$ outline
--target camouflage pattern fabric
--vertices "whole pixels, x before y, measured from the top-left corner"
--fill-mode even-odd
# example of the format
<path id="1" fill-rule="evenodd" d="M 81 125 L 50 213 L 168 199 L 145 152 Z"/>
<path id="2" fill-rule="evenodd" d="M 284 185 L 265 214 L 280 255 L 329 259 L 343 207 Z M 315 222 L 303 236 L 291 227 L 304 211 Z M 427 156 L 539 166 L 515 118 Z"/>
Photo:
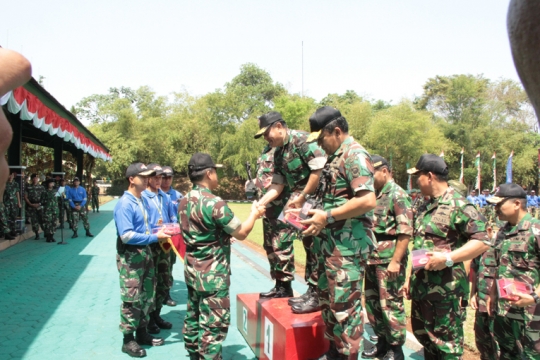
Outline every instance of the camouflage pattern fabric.
<path id="1" fill-rule="evenodd" d="M 198 355 L 200 359 L 221 359 L 222 343 L 225 339 L 227 335 L 230 322 L 230 308 L 229 289 L 224 289 L 212 292 L 197 291 L 188 285 L 188 293 L 186 317 L 184 321 L 183 336 L 186 348 L 191 356 Z"/>
<path id="2" fill-rule="evenodd" d="M 17 195 L 20 191 L 19 190 L 19 184 L 15 181 L 8 181 L 4 193 L 4 203 L 6 211 L 7 221 L 8 219 L 8 225 L 11 231 L 15 231 L 15 225 L 16 219 L 19 214 L 19 203 Z"/>
<path id="3" fill-rule="evenodd" d="M 6 210 L 4 205 L 5 204 L 0 202 L 0 236 L 2 235 L 6 235 L 10 233 L 10 227 L 9 229 L 8 219 L 6 215 Z"/>
<path id="4" fill-rule="evenodd" d="M 171 270 L 171 258 L 170 254 L 163 251 L 160 245 L 156 243 L 151 245 L 150 246 L 152 250 L 154 263 L 156 266 L 155 275 L 156 273 L 156 290 L 155 295 L 156 297 L 153 310 L 158 310 L 163 307 L 163 303 L 168 296 L 170 288 L 172 287 Z"/>
<path id="5" fill-rule="evenodd" d="M 387 343 L 391 345 L 404 345 L 406 337 L 406 317 L 403 299 L 403 287 L 406 277 L 407 258 L 404 256 L 400 272 L 395 280 L 389 280 L 387 273 L 388 264 L 372 265 L 367 266 L 365 272 L 365 303 L 368 316 L 370 322 L 376 335 L 382 339 L 386 339 Z"/>
<path id="6" fill-rule="evenodd" d="M 334 343 L 341 354 L 350 355 L 362 352 L 363 348 L 363 343 L 362 300 L 363 262 L 360 256 L 331 256 L 319 258 L 318 267 L 319 276 L 318 283 L 318 290 L 323 320 L 326 326 L 325 333 L 325 338 Z"/>
<path id="7" fill-rule="evenodd" d="M 63 206 L 63 211 L 66 217 L 66 219 L 70 225 L 71 228 L 71 226 L 73 221 L 72 210 L 69 203 L 69 199 L 65 198 L 61 199 L 61 206 Z M 61 220 L 64 221 L 64 219 Z"/>
<path id="8" fill-rule="evenodd" d="M 78 231 L 78 226 L 79 220 L 82 220 L 84 229 L 89 231 L 90 227 L 89 225 L 88 218 L 87 210 L 86 206 L 82 206 L 79 211 L 73 208 L 70 208 L 70 210 L 72 218 L 71 227 L 74 232 Z"/>
<path id="9" fill-rule="evenodd" d="M 91 191 L 91 202 L 92 210 L 99 210 L 99 196 L 100 190 L 99 186 L 95 185 L 96 186 L 92 186 Z"/>
<path id="10" fill-rule="evenodd" d="M 42 193 L 45 192 L 45 188 L 39 184 L 35 185 L 31 184 L 26 187 L 26 195 L 31 204 L 35 204 L 40 202 Z M 32 229 L 36 235 L 39 231 L 39 227 L 41 223 L 41 209 L 37 209 L 33 207 L 29 207 L 27 203 L 26 212 L 26 217 L 30 218 Z"/>
<path id="11" fill-rule="evenodd" d="M 179 207 L 179 218 L 181 229 L 186 245 L 186 251 L 184 269 L 185 281 L 188 288 L 188 307 L 183 330 L 185 346 L 189 353 L 193 355 L 198 354 L 204 358 L 213 359 L 220 359 L 222 343 L 226 336 L 228 330 L 230 315 L 230 302 L 228 296 L 228 291 L 230 284 L 230 236 L 241 224 L 240 220 L 234 216 L 233 212 L 221 198 L 212 194 L 210 190 L 200 185 L 195 184 L 193 188 L 181 201 Z"/>
<path id="12" fill-rule="evenodd" d="M 58 208 L 56 196 L 55 196 L 57 191 L 53 189 L 54 190 L 47 190 L 41 194 L 42 214 L 43 230 L 45 235 L 53 235 L 56 229 L 56 224 L 58 217 Z"/>
<path id="13" fill-rule="evenodd" d="M 511 279 L 529 284 L 535 290 L 540 284 L 540 222 L 527 213 L 515 227 L 508 223 L 498 231 L 495 242 L 495 257 L 498 267 L 495 279 Z M 540 305 L 531 305 L 524 308 L 513 307 L 509 300 L 497 299 L 497 310 L 494 329 L 496 339 L 499 345 L 501 353 L 501 359 L 516 359 L 519 355 L 521 347 L 525 354 L 529 359 L 540 359 Z"/>
<path id="14" fill-rule="evenodd" d="M 299 192 L 304 189 L 309 179 L 311 171 L 322 169 L 325 162 L 325 152 L 315 143 L 307 143 L 306 141 L 309 134 L 303 131 L 287 130 L 287 137 L 283 146 L 276 148 L 274 155 L 274 174 L 272 182 L 282 183 L 285 187 L 284 191 L 290 196 L 293 192 Z M 303 243 L 306 254 L 306 269 L 305 278 L 310 284 L 315 285 L 318 283 L 317 264 L 317 255 L 312 252 L 312 246 L 314 242 L 313 238 L 304 239 Z M 280 176 L 284 177 L 284 182 L 277 182 L 276 180 Z"/>
<path id="15" fill-rule="evenodd" d="M 376 241 L 371 230 L 373 212 L 358 217 L 341 221 L 337 221 L 321 231 L 320 236 L 315 238 L 314 251 L 318 255 L 319 293 L 322 314 L 326 327 L 325 336 L 336 345 L 339 352 L 346 355 L 356 354 L 362 351 L 363 326 L 361 316 L 362 305 L 361 303 L 364 266 L 369 255 L 374 249 Z M 325 211 L 341 206 L 354 197 L 358 191 L 374 191 L 373 182 L 373 167 L 369 153 L 349 135 L 333 155 L 329 155 L 328 162 L 331 176 L 329 187 L 323 198 L 323 205 Z"/>
<path id="16" fill-rule="evenodd" d="M 463 352 L 463 327 L 460 302 L 460 299 L 455 298 L 441 301 L 432 301 L 424 299 L 420 300 L 412 300 L 411 307 L 411 323 L 413 330 L 415 336 L 424 347 L 424 356 L 426 360 L 437 359 L 460 360 Z"/>
<path id="17" fill-rule="evenodd" d="M 390 262 L 394 254 L 398 235 L 413 235 L 413 215 L 411 202 L 409 197 L 405 191 L 398 185 L 393 180 L 389 180 L 381 190 L 377 198 L 377 205 L 374 214 L 374 232 L 377 239 L 377 248 L 370 256 L 368 260 L 368 265 L 382 264 L 386 264 Z"/>
<path id="18" fill-rule="evenodd" d="M 468 299 L 469 289 L 468 281 L 463 263 L 458 263 L 453 266 L 439 271 L 427 271 L 422 269 L 412 273 L 410 287 L 411 298 L 413 299 L 412 318 L 412 325 L 414 334 L 427 351 L 435 356 L 458 359 L 462 355 L 463 349 L 463 330 L 461 326 L 461 314 L 460 299 Z M 485 244 L 492 245 L 486 232 L 486 220 L 477 210 L 475 206 L 470 204 L 453 187 L 449 187 L 442 195 L 425 204 L 425 209 L 416 220 L 413 249 L 427 249 L 431 251 L 452 251 L 458 249 L 471 239 L 481 241 Z"/>
<path id="19" fill-rule="evenodd" d="M 276 279 L 282 281 L 292 281 L 294 278 L 295 267 L 294 260 L 294 251 L 293 242 L 295 237 L 293 229 L 281 221 L 277 220 L 284 207 L 286 198 L 288 198 L 290 192 L 287 185 L 277 199 L 267 204 L 265 216 L 263 219 L 263 233 L 264 239 L 263 246 L 266 252 L 270 267 L 270 272 L 272 279 Z M 274 155 L 275 149 L 267 145 L 263 150 L 257 162 L 257 171 L 255 183 L 262 196 L 267 193 L 267 186 L 270 185 L 274 172 Z"/>
<path id="20" fill-rule="evenodd" d="M 477 310 L 475 314 L 475 318 L 474 329 L 476 346 L 480 353 L 480 360 L 498 360 L 498 346 L 495 340 L 494 333 L 494 317 L 487 314 L 488 313 Z"/>
<path id="21" fill-rule="evenodd" d="M 152 253 L 149 247 L 139 246 L 127 246 L 124 253 L 116 255 L 117 266 L 119 273 L 120 280 L 121 306 L 121 314 L 120 331 L 125 334 L 134 333 L 138 328 L 147 326 L 151 309 L 154 302 L 156 281 L 155 274 L 155 268 L 152 257 Z"/>

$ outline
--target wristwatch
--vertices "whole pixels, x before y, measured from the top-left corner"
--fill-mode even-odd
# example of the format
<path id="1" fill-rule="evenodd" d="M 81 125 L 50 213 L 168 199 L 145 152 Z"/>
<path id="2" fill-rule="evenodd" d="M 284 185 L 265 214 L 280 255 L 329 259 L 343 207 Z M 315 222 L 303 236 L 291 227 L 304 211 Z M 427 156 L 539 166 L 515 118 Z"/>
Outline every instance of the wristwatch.
<path id="1" fill-rule="evenodd" d="M 445 264 L 447 267 L 451 267 L 454 265 L 454 261 L 451 258 L 450 253 L 447 253 L 446 256 L 446 260 Z"/>
<path id="2" fill-rule="evenodd" d="M 540 304 L 540 297 L 535 293 L 537 292 L 532 292 L 530 295 L 532 296 L 535 302 L 535 304 Z"/>
<path id="3" fill-rule="evenodd" d="M 327 218 L 327 223 L 329 224 L 333 224 L 335 222 L 335 218 L 331 215 L 331 210 L 329 210 L 326 212 Z"/>

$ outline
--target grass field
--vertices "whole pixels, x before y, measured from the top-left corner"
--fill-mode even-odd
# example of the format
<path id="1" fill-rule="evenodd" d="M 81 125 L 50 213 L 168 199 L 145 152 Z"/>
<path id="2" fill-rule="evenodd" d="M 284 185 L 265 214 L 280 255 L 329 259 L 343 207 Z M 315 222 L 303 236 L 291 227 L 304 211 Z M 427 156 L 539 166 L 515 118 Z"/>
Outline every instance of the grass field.
<path id="1" fill-rule="evenodd" d="M 474 325 L 474 312 L 469 306 L 467 309 L 467 320 L 464 327 L 465 343 L 470 349 L 476 350 L 473 327 Z M 262 248 L 263 244 L 263 239 L 262 220 L 258 219 L 254 228 L 246 240 Z M 238 218 L 243 221 L 248 217 L 251 205 L 249 204 L 244 204 L 230 203 L 229 205 Z M 301 242 L 296 240 L 294 244 L 295 250 L 295 263 L 305 267 L 305 252 Z M 410 318 L 411 308 L 411 303 L 409 300 L 405 300 L 406 315 Z M 413 261 L 409 261 L 409 265 L 410 267 Z"/>

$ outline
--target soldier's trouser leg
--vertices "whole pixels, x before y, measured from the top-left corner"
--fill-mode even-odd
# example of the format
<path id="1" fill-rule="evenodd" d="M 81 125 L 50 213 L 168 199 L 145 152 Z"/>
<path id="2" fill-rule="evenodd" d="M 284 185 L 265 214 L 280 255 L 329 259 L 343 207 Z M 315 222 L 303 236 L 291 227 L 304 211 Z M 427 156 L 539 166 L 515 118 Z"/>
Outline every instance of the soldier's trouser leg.
<path id="1" fill-rule="evenodd" d="M 411 306 L 411 323 L 414 335 L 417 339 L 424 347 L 425 360 L 433 359 L 456 360 L 460 359 L 463 353 L 463 325 L 461 319 L 461 307 L 458 299 L 450 299 L 442 301 L 413 300 Z"/>
<path id="2" fill-rule="evenodd" d="M 318 273 L 317 269 L 318 265 L 317 264 L 318 260 L 316 251 L 313 250 L 314 237 L 309 236 L 302 239 L 303 244 L 306 254 L 305 281 L 309 284 L 317 286 L 318 282 Z"/>
<path id="3" fill-rule="evenodd" d="M 55 231 L 56 227 L 56 217 L 54 213 L 52 214 L 44 214 L 43 219 L 43 228 L 44 234 L 49 235 L 53 235 Z"/>
<path id="4" fill-rule="evenodd" d="M 156 274 L 157 280 L 156 289 L 155 310 L 160 310 L 163 306 L 163 302 L 167 299 L 170 287 L 170 254 L 163 251 L 158 244 L 155 252 L 158 253 L 154 256 L 156 267 Z"/>
<path id="5" fill-rule="evenodd" d="M 33 232 L 37 234 L 39 231 L 39 222 L 37 209 L 32 207 L 28 207 L 26 211 L 26 216 L 30 218 L 31 225 Z"/>
<path id="6" fill-rule="evenodd" d="M 494 332 L 500 351 L 500 360 L 522 359 L 520 347 L 522 348 L 524 359 L 540 359 L 540 321 L 532 321 L 528 323 L 522 320 L 513 319 L 508 317 L 508 315 L 523 318 L 523 314 L 513 314 L 509 313 L 506 317 L 496 315 L 494 322 Z"/>
<path id="7" fill-rule="evenodd" d="M 10 229 L 8 223 L 8 221 L 4 204 L 0 202 L 0 235 L 6 235 L 10 233 Z"/>
<path id="8" fill-rule="evenodd" d="M 6 213 L 8 225 L 10 231 L 16 231 L 15 224 L 16 226 L 16 220 L 18 213 L 18 208 L 16 204 L 6 204 Z"/>
<path id="9" fill-rule="evenodd" d="M 186 350 L 193 355 L 199 354 L 203 359 L 216 359 L 220 358 L 222 350 L 222 343 L 226 337 L 230 321 L 230 308 L 229 289 L 221 290 L 214 292 L 208 292 L 196 291 L 188 285 L 188 292 L 186 316 L 184 320 L 183 335 Z"/>
<path id="10" fill-rule="evenodd" d="M 284 281 L 293 281 L 295 268 L 294 261 L 293 233 L 289 226 L 285 224 L 280 220 L 263 218 L 263 229 L 264 239 L 263 246 L 266 252 L 270 266 L 270 272 L 273 279 Z"/>
<path id="11" fill-rule="evenodd" d="M 366 266 L 365 275 L 365 303 L 368 317 L 376 335 L 381 339 L 385 339 L 389 345 L 398 345 L 402 346 L 405 342 L 406 336 L 406 317 L 404 308 L 403 295 L 402 291 L 405 280 L 406 262 L 402 266 L 397 279 L 393 280 L 388 280 L 387 270 L 388 264 L 372 265 Z"/>
<path id="12" fill-rule="evenodd" d="M 170 257 L 169 262 L 169 274 L 170 274 L 169 279 L 169 283 L 168 285 L 170 290 L 173 286 L 174 281 L 173 274 L 173 267 L 176 262 L 176 255 L 174 251 L 172 249 L 169 253 Z"/>
<path id="13" fill-rule="evenodd" d="M 120 281 L 120 291 L 122 304 L 120 310 L 120 331 L 125 334 L 134 333 L 138 328 L 147 326 L 149 318 L 148 315 L 153 305 L 154 294 L 155 290 L 155 269 L 152 257 L 152 251 L 147 247 L 127 249 L 123 254 L 117 254 L 116 258 Z"/>
<path id="14" fill-rule="evenodd" d="M 99 200 L 97 196 L 96 197 L 92 197 L 92 209 L 100 210 L 99 209 Z"/>
<path id="15" fill-rule="evenodd" d="M 70 212 L 71 214 L 71 227 L 74 232 L 76 232 L 78 231 L 78 227 L 80 212 L 72 209 Z"/>
<path id="16" fill-rule="evenodd" d="M 362 352 L 363 325 L 362 318 L 362 305 L 361 301 L 363 276 L 363 266 L 358 256 L 336 256 L 326 257 L 321 255 L 318 260 L 319 272 L 318 288 L 323 320 L 326 326 L 325 337 L 336 345 L 336 347 L 341 354 L 350 355 Z"/>
<path id="17" fill-rule="evenodd" d="M 476 346 L 480 353 L 480 360 L 497 360 L 498 358 L 497 351 L 498 353 L 498 347 L 494 336 L 493 329 L 494 317 L 490 316 L 485 312 L 481 312 L 477 310 L 475 314 L 475 322 L 474 326 L 475 338 Z"/>
<path id="18" fill-rule="evenodd" d="M 64 201 L 64 205 L 63 203 L 64 208 L 64 212 L 66 216 L 66 218 L 69 224 L 72 226 L 73 221 L 72 210 L 69 204 L 69 202 Z M 62 221 L 65 221 L 63 218 Z"/>
<path id="19" fill-rule="evenodd" d="M 79 216 L 83 223 L 83 226 L 85 230 L 89 230 L 90 228 L 88 220 L 88 216 L 87 209 L 86 207 L 81 207 L 81 209 L 79 212 Z"/>

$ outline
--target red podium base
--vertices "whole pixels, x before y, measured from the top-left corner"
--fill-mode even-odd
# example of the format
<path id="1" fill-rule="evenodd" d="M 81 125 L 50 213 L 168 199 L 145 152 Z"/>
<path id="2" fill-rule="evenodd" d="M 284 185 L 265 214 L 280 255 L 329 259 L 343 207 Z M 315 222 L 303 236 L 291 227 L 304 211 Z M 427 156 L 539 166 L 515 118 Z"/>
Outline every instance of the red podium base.
<path id="1" fill-rule="evenodd" d="M 238 294 L 237 299 L 237 324 L 238 328 L 255 354 L 259 359 L 276 360 L 298 360 L 315 359 L 323 355 L 329 349 L 329 342 L 324 337 L 325 326 L 320 312 L 299 315 L 292 312 L 287 302 L 288 298 L 274 299 L 259 299 L 259 294 Z"/>

